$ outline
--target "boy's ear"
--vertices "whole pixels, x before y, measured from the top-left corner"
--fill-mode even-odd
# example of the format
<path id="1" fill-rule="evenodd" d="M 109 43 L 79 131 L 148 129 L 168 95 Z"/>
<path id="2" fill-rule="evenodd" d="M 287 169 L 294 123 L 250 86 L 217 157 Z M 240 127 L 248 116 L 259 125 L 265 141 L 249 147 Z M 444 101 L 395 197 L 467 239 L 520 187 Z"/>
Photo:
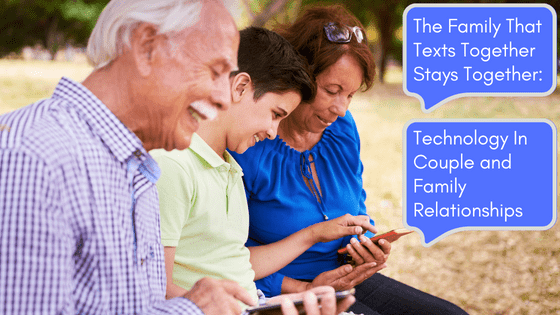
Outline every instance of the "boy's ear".
<path id="1" fill-rule="evenodd" d="M 231 89 L 232 97 L 232 103 L 236 103 L 240 102 L 242 98 L 246 95 L 253 94 L 249 92 L 251 92 L 252 88 L 252 84 L 251 77 L 245 72 L 241 72 L 234 76 L 232 83 Z"/>

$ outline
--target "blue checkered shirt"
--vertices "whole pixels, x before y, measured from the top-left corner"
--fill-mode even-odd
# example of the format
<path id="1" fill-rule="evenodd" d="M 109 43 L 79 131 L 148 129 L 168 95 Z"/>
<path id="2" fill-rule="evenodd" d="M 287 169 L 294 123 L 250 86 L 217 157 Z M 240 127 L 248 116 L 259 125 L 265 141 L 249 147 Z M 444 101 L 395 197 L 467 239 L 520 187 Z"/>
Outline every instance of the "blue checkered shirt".
<path id="1" fill-rule="evenodd" d="M 0 116 L 0 314 L 7 314 L 203 314 L 195 304 L 184 298 L 165 300 L 166 281 L 163 250 L 160 239 L 159 205 L 155 184 L 160 170 L 134 134 L 120 120 L 84 86 L 62 77 L 52 97 L 7 114 Z"/>

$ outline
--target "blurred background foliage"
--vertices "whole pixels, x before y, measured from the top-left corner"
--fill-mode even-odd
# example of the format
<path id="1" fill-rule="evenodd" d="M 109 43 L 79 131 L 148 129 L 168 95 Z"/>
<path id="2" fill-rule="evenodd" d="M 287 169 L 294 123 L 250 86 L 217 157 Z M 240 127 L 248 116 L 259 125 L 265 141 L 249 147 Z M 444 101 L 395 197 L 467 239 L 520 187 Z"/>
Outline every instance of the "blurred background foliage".
<path id="1" fill-rule="evenodd" d="M 85 45 L 99 15 L 109 0 L 0 0 L 0 11 L 1 15 L 0 26 L 0 57 L 19 52 L 25 47 L 39 45 L 45 48 L 54 56 L 59 49 L 69 45 L 80 47 Z"/>
<path id="2" fill-rule="evenodd" d="M 39 46 L 47 50 L 53 59 L 58 50 L 68 47 L 84 47 L 99 15 L 109 0 L 0 0 L 0 57 L 12 56 L 17 58 L 24 47 Z M 294 21 L 306 6 L 341 3 L 358 17 L 365 27 L 378 65 L 378 77 L 381 82 L 385 80 L 387 66 L 392 62 L 400 63 L 402 59 L 402 14 L 407 6 L 413 3 L 429 2 L 433 3 L 438 1 L 382 0 L 347 0 L 343 1 L 291 0 L 230 0 L 229 6 L 240 28 L 252 25 L 273 28 L 276 23 L 288 23 Z M 469 1 L 480 3 L 529 3 L 535 1 Z M 558 12 L 560 0 L 546 1 Z M 446 1 L 446 3 L 464 3 L 464 1 Z M 556 47 L 560 49 L 560 44 Z"/>
<path id="3" fill-rule="evenodd" d="M 428 114 L 422 112 L 418 100 L 404 94 L 402 87 L 402 74 L 399 64 L 402 58 L 402 13 L 412 1 L 384 0 L 313 1 L 306 0 L 225 0 L 230 2 L 229 7 L 240 29 L 250 25 L 258 25 L 272 28 L 279 23 L 291 23 L 308 5 L 342 3 L 358 17 L 364 25 L 374 53 L 383 84 L 375 84 L 371 90 L 356 95 L 352 102 L 352 112 L 360 134 L 364 172 L 364 187 L 368 196 L 366 202 L 368 213 L 374 217 L 379 231 L 385 231 L 402 226 L 402 128 L 411 119 L 432 119 L 451 118 L 458 119 L 491 118 L 527 119 L 547 118 L 560 127 L 560 88 L 547 97 L 472 97 L 456 99 Z M 560 224 L 546 231 L 470 231 L 453 234 L 429 248 L 423 248 L 418 235 L 404 238 L 393 246 L 389 266 L 382 273 L 397 280 L 457 304 L 473 315 L 537 315 L 560 314 Z M 11 111 L 51 95 L 62 75 L 79 82 L 90 74 L 92 69 L 85 61 L 83 49 L 98 17 L 108 0 L 0 0 L 0 91 L 0 114 Z M 560 6 L 559 1 L 547 1 L 558 13 Z M 30 54 L 30 50 L 41 52 Z M 54 62 L 45 59 L 59 60 Z"/>

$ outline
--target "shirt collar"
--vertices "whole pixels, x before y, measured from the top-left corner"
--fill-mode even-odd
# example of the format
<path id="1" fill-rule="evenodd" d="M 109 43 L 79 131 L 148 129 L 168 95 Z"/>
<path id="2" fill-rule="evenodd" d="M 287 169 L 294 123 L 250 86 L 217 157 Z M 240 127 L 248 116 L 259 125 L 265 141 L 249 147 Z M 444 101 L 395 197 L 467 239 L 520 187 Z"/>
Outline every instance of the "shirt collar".
<path id="1" fill-rule="evenodd" d="M 120 162 L 124 163 L 133 155 L 142 160 L 141 156 L 146 156 L 147 152 L 144 148 L 139 138 L 118 119 L 94 94 L 81 84 L 65 77 L 63 77 L 59 82 L 53 94 L 53 98 L 61 98 L 75 105 L 78 110 L 84 117 L 87 123 L 101 139 L 112 153 Z"/>
<path id="2" fill-rule="evenodd" d="M 191 139 L 191 143 L 189 149 L 195 153 L 209 165 L 210 167 L 215 168 L 226 167 L 227 169 L 231 168 L 241 173 L 242 175 L 242 170 L 240 166 L 230 153 L 226 151 L 224 154 L 225 160 L 220 157 L 198 134 L 194 133 Z"/>

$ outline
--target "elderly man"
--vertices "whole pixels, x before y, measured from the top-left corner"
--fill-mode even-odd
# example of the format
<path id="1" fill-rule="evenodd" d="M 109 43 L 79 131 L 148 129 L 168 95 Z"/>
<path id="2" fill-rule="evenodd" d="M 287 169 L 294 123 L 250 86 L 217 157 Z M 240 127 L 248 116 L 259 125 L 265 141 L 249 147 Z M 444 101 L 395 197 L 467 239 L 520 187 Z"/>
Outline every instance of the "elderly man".
<path id="1" fill-rule="evenodd" d="M 214 1 L 142 0 L 113 0 L 104 10 L 90 38 L 88 53 L 96 68 L 82 84 L 62 77 L 52 97 L 0 117 L 0 290 L 0 311 L 5 314 L 98 314 L 166 313 L 207 314 L 240 314 L 239 302 L 254 304 L 247 292 L 234 282 L 203 278 L 183 297 L 165 300 L 165 274 L 163 252 L 160 239 L 158 199 L 155 184 L 161 171 L 146 150 L 158 148 L 187 148 L 200 120 L 215 117 L 218 110 L 226 110 L 230 104 L 228 73 L 235 69 L 239 35 L 231 17 L 220 3 Z M 333 292 L 327 290 L 320 309 L 313 292 L 303 295 L 308 313 L 333 314 L 336 310 Z M 283 310 L 287 313 L 298 313 L 293 305 L 284 298 Z M 347 300 L 343 308 L 353 301 Z"/>

